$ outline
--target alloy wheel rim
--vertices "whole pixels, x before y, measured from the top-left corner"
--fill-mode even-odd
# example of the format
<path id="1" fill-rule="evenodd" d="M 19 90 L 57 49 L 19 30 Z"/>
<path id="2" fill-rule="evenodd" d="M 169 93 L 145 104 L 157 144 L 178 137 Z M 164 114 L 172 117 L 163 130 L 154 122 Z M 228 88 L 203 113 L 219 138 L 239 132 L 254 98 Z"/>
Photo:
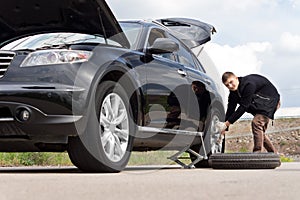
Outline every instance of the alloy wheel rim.
<path id="1" fill-rule="evenodd" d="M 220 132 L 216 129 L 216 125 L 219 121 L 220 123 L 219 117 L 217 115 L 213 115 L 211 122 L 210 130 L 211 138 L 211 152 L 214 153 L 221 153 L 222 151 L 222 141 L 223 137 Z"/>
<path id="2" fill-rule="evenodd" d="M 103 101 L 100 112 L 100 137 L 103 149 L 107 158 L 111 161 L 116 162 L 120 161 L 123 157 L 125 155 L 129 140 L 129 124 L 128 113 L 125 105 L 123 101 L 119 95 L 115 93 L 110 93 L 112 94 L 107 95 Z"/>

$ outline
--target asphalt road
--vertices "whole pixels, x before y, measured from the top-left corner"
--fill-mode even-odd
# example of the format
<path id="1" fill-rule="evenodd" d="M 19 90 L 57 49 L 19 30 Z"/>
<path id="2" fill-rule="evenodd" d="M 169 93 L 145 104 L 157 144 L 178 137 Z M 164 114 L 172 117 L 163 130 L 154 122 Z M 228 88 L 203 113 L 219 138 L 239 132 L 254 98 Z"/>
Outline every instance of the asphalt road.
<path id="1" fill-rule="evenodd" d="M 129 167 L 121 173 L 113 174 L 89 173 L 83 173 L 73 167 L 50 167 L 0 168 L 0 200 L 18 200 L 22 199 L 31 200 L 42 200 L 46 199 L 53 200 L 77 200 L 75 199 L 88 200 L 132 200 L 153 199 L 157 200 L 164 199 L 178 199 L 182 200 L 197 199 L 228 199 L 232 200 L 237 199 L 242 200 L 246 199 L 257 200 L 263 199 L 282 200 L 298 200 L 300 196 L 300 162 L 293 163 L 283 163 L 280 167 L 270 170 L 225 170 L 203 169 L 183 169 L 177 166 L 149 166 Z"/>

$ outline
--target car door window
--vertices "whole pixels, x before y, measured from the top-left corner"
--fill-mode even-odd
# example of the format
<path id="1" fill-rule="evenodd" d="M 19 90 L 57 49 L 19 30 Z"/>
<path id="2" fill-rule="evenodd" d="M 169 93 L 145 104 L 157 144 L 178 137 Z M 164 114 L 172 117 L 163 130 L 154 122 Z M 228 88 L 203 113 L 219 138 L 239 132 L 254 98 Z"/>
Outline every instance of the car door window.
<path id="1" fill-rule="evenodd" d="M 147 48 L 152 46 L 154 43 L 156 39 L 161 38 L 167 38 L 167 34 L 162 30 L 161 29 L 153 28 L 150 32 L 147 42 Z M 173 53 L 164 53 L 160 54 L 156 54 L 154 55 L 158 56 L 174 61 L 176 61 L 176 55 Z"/>
<path id="2" fill-rule="evenodd" d="M 194 68 L 195 68 L 195 64 L 192 56 L 189 51 L 186 50 L 183 45 L 180 44 L 178 54 L 178 59 L 179 63 L 180 63 L 187 67 Z"/>
<path id="3" fill-rule="evenodd" d="M 192 57 L 194 61 L 195 65 L 195 69 L 200 71 L 204 73 L 206 72 L 202 65 L 195 55 L 193 53 Z"/>
<path id="4" fill-rule="evenodd" d="M 166 36 L 163 30 L 158 29 L 154 28 L 150 30 L 149 36 L 147 42 L 148 42 L 147 45 L 147 47 L 151 47 L 154 43 L 154 41 L 158 38 L 166 38 Z"/>
<path id="5" fill-rule="evenodd" d="M 184 46 L 182 42 L 181 42 L 177 39 L 171 35 L 168 35 L 168 38 L 172 39 L 174 41 L 178 44 L 179 44 L 179 49 L 176 53 L 177 58 L 177 62 L 178 62 L 183 65 L 187 67 L 193 68 L 194 69 L 198 69 L 198 67 L 195 63 L 195 61 L 191 52 Z"/>

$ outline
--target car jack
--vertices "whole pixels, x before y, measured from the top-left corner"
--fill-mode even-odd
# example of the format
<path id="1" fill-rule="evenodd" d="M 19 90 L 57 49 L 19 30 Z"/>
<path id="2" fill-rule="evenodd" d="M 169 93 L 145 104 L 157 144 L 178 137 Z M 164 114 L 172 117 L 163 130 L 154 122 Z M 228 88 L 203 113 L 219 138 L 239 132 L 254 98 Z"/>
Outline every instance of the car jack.
<path id="1" fill-rule="evenodd" d="M 190 145 L 189 145 L 185 147 L 184 148 L 173 155 L 167 158 L 175 162 L 183 167 L 183 168 L 188 169 L 195 168 L 195 166 L 194 165 L 202 160 L 207 159 L 208 159 L 204 143 L 202 135 L 204 134 L 200 133 L 201 143 L 203 147 L 203 149 L 204 155 L 201 155 L 200 152 L 198 153 L 190 148 Z M 181 155 L 185 153 L 188 153 L 194 155 L 196 159 L 190 163 L 189 164 L 185 164 L 185 163 L 181 161 L 182 159 L 186 160 L 190 160 L 190 157 L 188 156 L 183 156 Z"/>

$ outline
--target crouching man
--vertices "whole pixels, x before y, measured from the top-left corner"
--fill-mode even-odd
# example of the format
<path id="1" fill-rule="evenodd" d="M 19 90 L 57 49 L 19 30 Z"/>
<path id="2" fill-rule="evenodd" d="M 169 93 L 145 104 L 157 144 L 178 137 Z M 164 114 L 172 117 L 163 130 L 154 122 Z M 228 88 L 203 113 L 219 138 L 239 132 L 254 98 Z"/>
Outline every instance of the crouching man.
<path id="1" fill-rule="evenodd" d="M 234 73 L 230 72 L 225 72 L 222 76 L 222 82 L 230 91 L 228 99 L 228 105 L 226 113 L 225 122 L 221 122 L 217 125 L 222 134 L 225 134 L 225 130 L 228 130 L 228 127 L 235 122 L 246 112 L 251 113 L 254 117 L 252 121 L 252 129 L 254 144 L 253 152 L 262 152 L 265 148 L 268 152 L 272 152 L 277 153 L 276 149 L 271 142 L 269 138 L 265 133 L 267 129 L 270 119 L 274 120 L 274 114 L 280 106 L 280 95 L 275 87 L 267 78 L 257 74 L 253 74 L 242 77 L 237 77 Z"/>

